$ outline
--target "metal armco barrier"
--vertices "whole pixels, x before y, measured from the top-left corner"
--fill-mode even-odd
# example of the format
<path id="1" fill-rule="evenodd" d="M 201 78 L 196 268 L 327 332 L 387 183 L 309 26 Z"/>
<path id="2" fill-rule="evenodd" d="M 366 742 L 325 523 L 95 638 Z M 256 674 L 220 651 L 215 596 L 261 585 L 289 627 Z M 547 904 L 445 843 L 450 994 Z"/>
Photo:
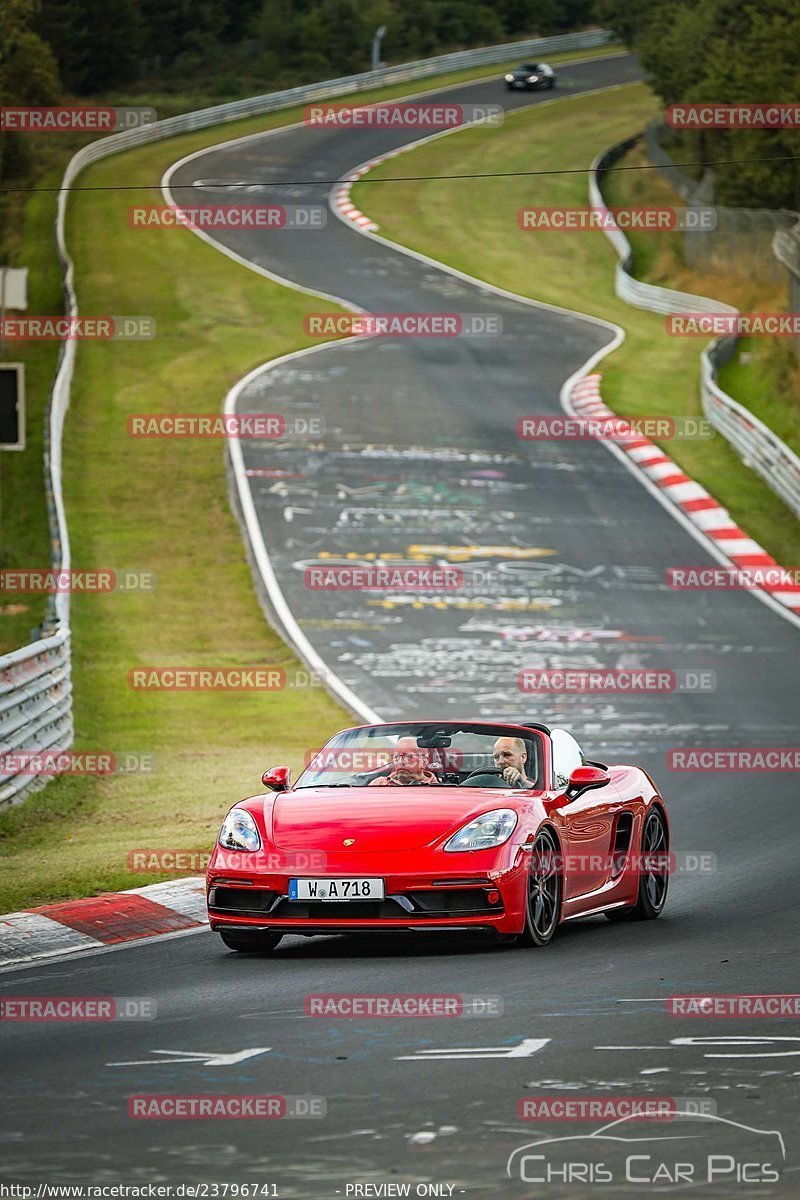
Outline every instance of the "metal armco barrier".
<path id="1" fill-rule="evenodd" d="M 489 65 L 550 52 L 597 49 L 613 39 L 610 31 L 599 29 L 584 32 L 520 41 L 449 54 L 237 101 L 181 115 L 96 140 L 79 150 L 67 165 L 59 193 L 55 231 L 58 254 L 62 268 L 66 315 L 78 316 L 72 264 L 65 242 L 65 216 L 70 187 L 83 168 L 110 155 L 185 133 L 304 104 L 402 82 L 420 80 L 472 66 Z M 18 750 L 36 751 L 68 748 L 73 741 L 69 609 L 69 593 L 61 593 L 49 605 L 43 639 L 0 658 L 0 757 Z M 70 546 L 62 492 L 61 461 L 63 425 L 68 410 L 76 347 L 75 341 L 64 341 L 50 400 L 45 438 L 45 483 L 51 532 L 51 553 L 53 569 L 70 570 Z M 0 761 L 0 807 L 19 801 L 48 781 L 49 776 L 3 773 Z"/>
<path id="2" fill-rule="evenodd" d="M 730 359 L 735 349 L 735 337 L 715 338 L 701 353 L 701 400 L 705 416 L 736 450 L 747 466 L 756 471 L 796 515 L 800 516 L 800 458 L 767 426 L 720 388 L 716 381 L 716 369 Z M 618 226 L 604 231 L 620 257 L 615 269 L 615 293 L 633 307 L 662 314 L 709 312 L 736 315 L 738 310 L 719 301 L 646 283 L 636 279 L 632 273 L 632 250 L 627 238 Z M 639 140 L 638 136 L 614 146 L 598 156 L 589 169 L 589 196 L 591 206 L 605 207 L 601 186 L 602 174 Z"/>
<path id="3" fill-rule="evenodd" d="M 48 781 L 48 776 L 28 773 L 22 764 L 22 771 L 8 765 L 18 751 L 61 750 L 71 746 L 73 737 L 69 636 L 68 629 L 60 629 L 57 633 L 0 658 L 0 803 L 0 807 L 21 800 Z"/>

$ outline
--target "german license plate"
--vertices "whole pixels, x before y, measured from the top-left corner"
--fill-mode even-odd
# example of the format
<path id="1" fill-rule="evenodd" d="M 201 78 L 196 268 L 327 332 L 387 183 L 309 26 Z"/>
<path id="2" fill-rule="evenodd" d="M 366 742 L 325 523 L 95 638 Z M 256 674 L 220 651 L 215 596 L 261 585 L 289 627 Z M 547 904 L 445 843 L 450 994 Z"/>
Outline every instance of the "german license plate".
<path id="1" fill-rule="evenodd" d="M 290 901 L 316 901 L 327 902 L 384 900 L 384 879 L 371 877 L 351 877 L 349 878 L 294 878 L 289 880 L 289 890 L 288 897 Z"/>

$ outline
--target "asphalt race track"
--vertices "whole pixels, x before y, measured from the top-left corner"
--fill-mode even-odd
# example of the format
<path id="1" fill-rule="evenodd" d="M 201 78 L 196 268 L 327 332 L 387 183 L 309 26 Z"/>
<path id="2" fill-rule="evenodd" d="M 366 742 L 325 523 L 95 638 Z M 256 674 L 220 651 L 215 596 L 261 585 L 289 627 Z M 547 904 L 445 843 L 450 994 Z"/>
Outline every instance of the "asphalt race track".
<path id="1" fill-rule="evenodd" d="M 533 1139 L 592 1133 L 599 1122 L 554 1125 L 518 1119 L 517 1101 L 537 1094 L 666 1096 L 716 1102 L 718 1116 L 737 1126 L 697 1119 L 691 1132 L 712 1154 L 774 1160 L 775 1130 L 783 1135 L 787 1155 L 779 1185 L 720 1175 L 696 1194 L 717 1197 L 797 1194 L 800 1133 L 794 1093 L 800 1060 L 800 1029 L 794 1021 L 764 1018 L 681 1020 L 664 1012 L 668 995 L 791 993 L 797 944 L 796 787 L 790 774 L 670 773 L 665 751 L 682 746 L 792 746 L 797 738 L 798 629 L 748 593 L 674 593 L 663 584 L 666 567 L 713 561 L 605 447 L 590 442 L 528 443 L 516 439 L 516 419 L 528 413 L 560 413 L 560 385 L 611 337 L 597 323 L 504 299 L 359 235 L 331 216 L 325 229 L 313 234 L 226 234 L 220 240 L 269 271 L 371 311 L 493 313 L 503 319 L 502 338 L 374 339 L 326 348 L 268 370 L 239 397 L 239 411 L 324 416 L 323 439 L 243 444 L 259 519 L 281 586 L 301 628 L 328 667 L 382 717 L 445 714 L 536 717 L 573 728 L 591 757 L 642 761 L 669 801 L 674 849 L 715 855 L 715 870 L 674 875 L 665 915 L 656 923 L 614 926 L 601 917 L 566 925 L 547 950 L 505 950 L 475 939 L 288 938 L 270 960 L 232 955 L 208 932 L 4 972 L 3 994 L 150 996 L 158 1001 L 158 1020 L 95 1025 L 23 1024 L 1 1031 L 6 1082 L 14 1079 L 15 1107 L 0 1131 L 6 1177 L 80 1182 L 275 1183 L 279 1197 L 346 1197 L 354 1184 L 437 1184 L 442 1195 L 537 1196 L 687 1194 L 666 1176 L 622 1190 L 618 1181 L 537 1186 L 506 1175 L 508 1155 Z M 377 154 L 414 139 L 415 133 L 298 128 L 207 152 L 177 169 L 172 189 L 206 179 L 193 198 L 221 202 L 213 181 L 265 180 L 258 201 L 327 203 L 328 184 L 281 188 L 281 180 L 334 180 Z M 458 596 L 471 604 L 413 607 L 402 595 L 319 592 L 304 587 L 304 569 L 348 554 L 451 563 L 486 573 Z M 717 691 L 631 697 L 526 697 L 516 689 L 519 668 L 571 665 L 713 670 Z M 127 1097 L 154 1092 L 313 1095 L 327 1100 L 325 1120 L 209 1122 L 131 1120 Z M 315 1020 L 303 1015 L 308 992 L 443 993 L 502 997 L 503 1015 L 485 1019 Z M 636 61 L 627 56 L 562 67 L 556 97 L 639 78 Z M 467 103 L 537 104 L 551 95 L 512 95 L 495 82 L 458 88 L 440 98 Z M 650 1180 L 658 1162 L 677 1159 L 650 1140 L 638 1168 Z M 627 1137 L 666 1136 L 678 1127 L 637 1125 Z M 210 1064 L 156 1051 L 207 1052 L 224 1058 Z"/>

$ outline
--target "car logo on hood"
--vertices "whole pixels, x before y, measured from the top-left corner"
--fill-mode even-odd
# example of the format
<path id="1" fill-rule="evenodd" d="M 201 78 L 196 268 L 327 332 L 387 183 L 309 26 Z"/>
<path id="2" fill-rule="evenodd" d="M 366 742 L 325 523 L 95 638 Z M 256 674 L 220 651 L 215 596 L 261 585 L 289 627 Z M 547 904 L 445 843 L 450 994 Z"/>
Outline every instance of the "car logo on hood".
<path id="1" fill-rule="evenodd" d="M 354 838 L 347 838 L 343 840 L 343 845 L 346 846 L 350 846 L 354 844 L 355 840 Z"/>

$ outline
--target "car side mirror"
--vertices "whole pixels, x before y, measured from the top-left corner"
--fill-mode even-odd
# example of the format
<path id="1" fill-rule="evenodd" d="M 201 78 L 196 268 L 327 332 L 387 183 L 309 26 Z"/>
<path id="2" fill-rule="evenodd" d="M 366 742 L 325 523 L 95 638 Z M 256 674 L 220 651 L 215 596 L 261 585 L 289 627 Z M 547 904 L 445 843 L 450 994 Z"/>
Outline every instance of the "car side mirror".
<path id="1" fill-rule="evenodd" d="M 262 784 L 276 792 L 283 792 L 290 789 L 291 773 L 289 766 L 278 766 L 269 769 L 264 772 L 262 776 Z"/>
<path id="2" fill-rule="evenodd" d="M 566 796 L 572 801 L 585 791 L 603 787 L 610 783 L 610 776 L 608 772 L 596 766 L 584 765 L 574 769 L 571 774 L 565 792 Z"/>

